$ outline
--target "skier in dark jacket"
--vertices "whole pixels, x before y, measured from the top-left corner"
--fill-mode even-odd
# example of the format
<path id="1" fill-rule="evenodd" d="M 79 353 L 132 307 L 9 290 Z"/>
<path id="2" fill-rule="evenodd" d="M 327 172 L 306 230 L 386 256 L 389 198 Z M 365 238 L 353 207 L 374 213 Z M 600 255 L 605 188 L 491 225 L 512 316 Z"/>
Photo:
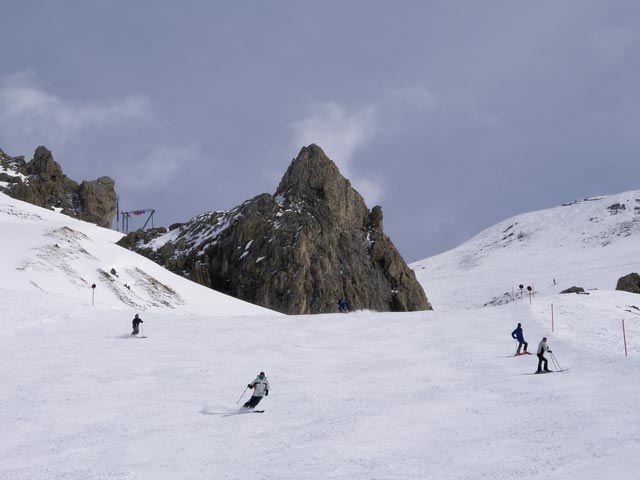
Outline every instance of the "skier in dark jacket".
<path id="1" fill-rule="evenodd" d="M 523 354 L 527 354 L 528 343 L 524 340 L 522 327 L 520 322 L 517 327 L 512 333 L 512 338 L 516 339 L 519 342 L 517 350 L 516 355 L 521 355 L 521 347 L 525 346 L 524 347 Z"/>
<path id="2" fill-rule="evenodd" d="M 539 344 L 537 351 L 538 360 L 539 358 L 537 371 L 534 373 L 540 374 L 544 372 L 546 373 L 551 371 L 548 368 L 548 362 L 543 353 L 547 352 L 552 353 L 552 352 L 547 345 L 547 337 L 543 337 L 542 341 Z M 544 364 L 544 371 L 542 367 L 543 362 Z"/>
<path id="3" fill-rule="evenodd" d="M 262 400 L 263 396 L 268 396 L 269 390 L 269 383 L 264 372 L 260 372 L 256 379 L 252 383 L 247 385 L 247 388 L 251 388 L 255 390 L 254 391 L 251 398 L 242 407 L 249 409 L 253 409 Z"/>
<path id="4" fill-rule="evenodd" d="M 340 312 L 344 313 L 348 313 L 347 304 L 345 300 L 343 299 L 339 299 L 339 301 L 337 302 Z"/>
<path id="5" fill-rule="evenodd" d="M 132 331 L 131 335 L 137 335 L 139 332 L 139 325 L 140 323 L 144 323 L 140 317 L 139 318 L 139 314 L 135 314 L 135 316 L 132 322 L 133 331 Z"/>

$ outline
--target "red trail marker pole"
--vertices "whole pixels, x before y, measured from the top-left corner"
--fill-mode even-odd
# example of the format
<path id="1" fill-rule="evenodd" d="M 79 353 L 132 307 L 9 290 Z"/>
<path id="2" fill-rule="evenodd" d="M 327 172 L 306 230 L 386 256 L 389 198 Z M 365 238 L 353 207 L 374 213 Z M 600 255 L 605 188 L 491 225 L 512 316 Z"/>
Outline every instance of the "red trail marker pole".
<path id="1" fill-rule="evenodd" d="M 625 328 L 625 324 L 624 319 L 622 319 L 622 323 L 623 339 L 624 343 L 625 357 L 629 356 L 628 355 L 627 350 L 626 337 Z"/>

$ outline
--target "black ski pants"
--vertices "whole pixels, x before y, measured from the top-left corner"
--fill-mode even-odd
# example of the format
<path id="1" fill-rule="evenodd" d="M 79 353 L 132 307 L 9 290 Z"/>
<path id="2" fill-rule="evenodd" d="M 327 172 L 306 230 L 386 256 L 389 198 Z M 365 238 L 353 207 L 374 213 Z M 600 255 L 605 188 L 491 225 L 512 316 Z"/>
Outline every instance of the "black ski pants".
<path id="1" fill-rule="evenodd" d="M 526 352 L 528 347 L 528 343 L 523 340 L 519 340 L 518 339 L 519 343 L 517 350 L 517 354 L 520 354 L 521 348 L 523 345 L 524 347 L 524 352 Z"/>
<path id="2" fill-rule="evenodd" d="M 548 370 L 548 362 L 546 358 L 544 357 L 544 353 L 539 353 L 538 355 L 537 353 L 538 360 L 539 359 L 537 371 L 539 372 L 542 371 L 542 365 L 544 362 L 544 369 L 545 371 Z"/>
<path id="3" fill-rule="evenodd" d="M 253 409 L 254 407 L 258 405 L 262 398 L 261 396 L 253 396 L 242 406 L 245 408 Z"/>

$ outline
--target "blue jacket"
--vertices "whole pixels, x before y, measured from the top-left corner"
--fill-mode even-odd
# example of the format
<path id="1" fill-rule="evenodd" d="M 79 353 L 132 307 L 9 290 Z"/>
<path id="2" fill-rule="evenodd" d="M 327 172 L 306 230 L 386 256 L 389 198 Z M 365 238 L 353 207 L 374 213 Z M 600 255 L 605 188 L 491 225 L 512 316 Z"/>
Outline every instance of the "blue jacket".
<path id="1" fill-rule="evenodd" d="M 517 327 L 512 333 L 512 338 L 516 339 L 521 342 L 524 342 L 522 327 Z"/>

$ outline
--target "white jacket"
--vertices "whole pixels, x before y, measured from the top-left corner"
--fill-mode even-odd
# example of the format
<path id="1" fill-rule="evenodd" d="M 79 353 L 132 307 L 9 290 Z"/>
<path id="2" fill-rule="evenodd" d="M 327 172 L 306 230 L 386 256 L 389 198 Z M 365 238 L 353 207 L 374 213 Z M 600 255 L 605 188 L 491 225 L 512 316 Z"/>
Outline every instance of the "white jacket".
<path id="1" fill-rule="evenodd" d="M 255 380 L 251 383 L 254 385 L 254 391 L 252 396 L 261 397 L 265 396 L 265 392 L 269 390 L 269 383 L 266 377 L 262 378 L 258 375 Z"/>
<path id="2" fill-rule="evenodd" d="M 550 352 L 549 348 L 544 340 L 542 340 L 539 344 L 537 351 L 537 354 L 540 354 L 546 352 Z"/>

